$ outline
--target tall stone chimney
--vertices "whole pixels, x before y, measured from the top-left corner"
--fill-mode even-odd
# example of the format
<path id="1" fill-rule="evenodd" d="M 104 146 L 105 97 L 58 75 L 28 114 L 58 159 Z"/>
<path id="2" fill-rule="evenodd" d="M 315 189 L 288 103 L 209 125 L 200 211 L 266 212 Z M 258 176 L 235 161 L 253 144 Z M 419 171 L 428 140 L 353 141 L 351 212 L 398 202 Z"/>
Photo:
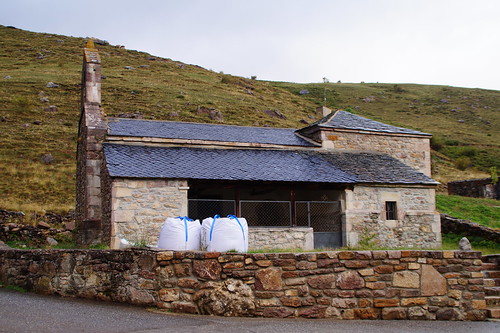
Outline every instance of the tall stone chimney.
<path id="1" fill-rule="evenodd" d="M 103 223 L 103 209 L 102 201 L 103 197 L 101 184 L 102 180 L 101 174 L 103 159 L 102 144 L 106 135 L 107 125 L 104 115 L 101 111 L 101 64 L 99 54 L 91 38 L 84 49 L 84 54 L 82 74 L 81 110 L 77 150 L 77 168 L 76 219 L 78 232 L 77 241 L 81 244 L 91 244 L 108 241 Z"/>
<path id="2" fill-rule="evenodd" d="M 317 112 L 322 114 L 322 117 L 326 117 L 328 115 L 333 111 L 325 106 L 319 106 L 321 107 L 317 107 L 316 110 Z"/>

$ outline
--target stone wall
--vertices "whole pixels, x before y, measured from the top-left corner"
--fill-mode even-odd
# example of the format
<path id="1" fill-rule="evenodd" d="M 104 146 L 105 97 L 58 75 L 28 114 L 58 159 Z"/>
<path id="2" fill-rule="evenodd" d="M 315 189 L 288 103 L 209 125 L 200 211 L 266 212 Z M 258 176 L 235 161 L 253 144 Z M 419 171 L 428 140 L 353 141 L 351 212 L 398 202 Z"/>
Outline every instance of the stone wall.
<path id="1" fill-rule="evenodd" d="M 249 227 L 249 249 L 295 249 L 310 250 L 314 249 L 314 241 L 313 228 L 303 227 L 288 228 L 280 227 Z"/>
<path id="2" fill-rule="evenodd" d="M 158 240 L 159 232 L 167 217 L 182 216 L 187 216 L 187 181 L 183 180 L 153 180 L 113 179 L 111 185 L 111 223 L 112 227 L 111 236 L 111 246 L 117 249 L 120 238 L 124 238 L 130 242 L 141 244 L 156 245 Z"/>
<path id="3" fill-rule="evenodd" d="M 435 190 L 430 188 L 423 188 L 411 187 L 403 188 L 355 186 L 353 190 L 346 190 L 346 216 L 344 245 L 356 245 L 360 241 L 376 236 L 372 239 L 378 246 L 391 247 L 432 248 L 441 246 L 440 216 L 435 210 Z M 396 201 L 398 220 L 386 220 L 385 201 Z"/>
<path id="4" fill-rule="evenodd" d="M 354 319 L 477 320 L 486 319 L 486 309 L 481 256 L 481 252 L 439 251 L 380 251 L 250 254 L 160 251 L 140 249 L 126 250 L 0 250 L 0 283 L 15 285 L 41 293 L 88 298 L 157 307 L 175 312 L 236 316 L 287 317 Z"/>
<path id="5" fill-rule="evenodd" d="M 451 195 L 457 195 L 470 197 L 487 198 L 495 199 L 500 200 L 500 182 L 493 184 L 491 178 L 485 178 L 483 179 L 476 179 L 459 181 L 449 182 L 448 185 L 448 193 Z"/>
<path id="6" fill-rule="evenodd" d="M 430 139 L 425 137 L 417 137 L 371 133 L 365 133 L 333 131 L 323 131 L 322 136 L 323 148 L 333 149 L 375 151 L 385 153 L 420 171 L 430 177 L 431 171 Z"/>
<path id="7" fill-rule="evenodd" d="M 445 214 L 440 214 L 441 224 L 441 229 L 443 233 L 451 233 L 468 236 L 475 236 L 480 237 L 484 239 L 500 243 L 500 231 L 466 220 L 455 218 Z"/>

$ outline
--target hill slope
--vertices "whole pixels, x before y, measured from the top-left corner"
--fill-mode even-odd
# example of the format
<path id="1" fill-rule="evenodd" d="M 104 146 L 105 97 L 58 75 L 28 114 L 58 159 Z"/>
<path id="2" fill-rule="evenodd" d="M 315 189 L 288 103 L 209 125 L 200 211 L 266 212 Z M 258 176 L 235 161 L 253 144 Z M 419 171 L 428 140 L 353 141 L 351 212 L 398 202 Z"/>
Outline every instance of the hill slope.
<path id="1" fill-rule="evenodd" d="M 98 45 L 103 66 L 103 110 L 109 116 L 129 116 L 157 119 L 202 122 L 222 122 L 228 124 L 300 128 L 320 117 L 315 111 L 315 107 L 321 104 L 326 93 L 328 107 L 344 108 L 357 114 L 396 125 L 417 129 L 437 135 L 439 152 L 434 153 L 434 176 L 441 181 L 484 175 L 474 169 L 456 170 L 453 165 L 453 158 L 464 156 L 484 171 L 495 164 L 500 170 L 500 91 L 405 84 L 301 84 L 259 81 L 218 73 L 196 66 L 110 45 Z M 57 35 L 36 33 L 0 26 L 0 154 L 0 208 L 30 210 L 66 210 L 74 207 L 75 157 L 79 106 L 82 51 L 85 39 Z M 52 154 L 53 162 L 45 165 L 40 159 L 45 154 Z M 56 83 L 57 87 L 46 87 L 49 82 Z M 300 90 L 308 90 L 308 94 L 300 94 Z"/>

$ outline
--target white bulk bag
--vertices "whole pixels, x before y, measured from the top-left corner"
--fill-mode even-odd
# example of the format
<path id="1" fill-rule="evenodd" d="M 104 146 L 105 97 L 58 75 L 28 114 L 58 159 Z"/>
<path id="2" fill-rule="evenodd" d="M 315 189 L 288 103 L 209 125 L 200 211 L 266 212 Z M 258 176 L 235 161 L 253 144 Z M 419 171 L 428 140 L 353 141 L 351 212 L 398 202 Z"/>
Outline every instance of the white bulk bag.
<path id="1" fill-rule="evenodd" d="M 248 228 L 246 218 L 238 218 L 234 215 L 230 215 L 226 218 L 220 218 L 219 215 L 215 215 L 214 218 L 207 218 L 202 221 L 201 242 L 202 250 L 213 252 L 224 252 L 236 250 L 238 252 L 247 252 L 248 248 Z"/>
<path id="2" fill-rule="evenodd" d="M 199 220 L 193 220 L 186 217 L 179 216 L 174 218 L 167 218 L 160 232 L 158 243 L 158 248 L 178 251 L 189 250 L 196 251 L 200 250 L 200 240 L 201 226 Z"/>

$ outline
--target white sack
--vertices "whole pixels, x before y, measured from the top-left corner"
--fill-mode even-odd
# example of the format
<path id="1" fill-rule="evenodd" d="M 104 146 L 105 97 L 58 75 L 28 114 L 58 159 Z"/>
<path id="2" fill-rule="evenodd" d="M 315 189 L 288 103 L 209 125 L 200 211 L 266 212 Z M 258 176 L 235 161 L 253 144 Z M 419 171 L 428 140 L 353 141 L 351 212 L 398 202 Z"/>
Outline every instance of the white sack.
<path id="1" fill-rule="evenodd" d="M 158 248 L 178 251 L 189 250 L 196 251 L 200 250 L 200 240 L 201 226 L 199 220 L 193 220 L 186 217 L 179 217 L 181 216 L 173 218 L 167 218 L 161 230 L 158 241 Z"/>
<path id="2" fill-rule="evenodd" d="M 207 218 L 202 221 L 201 242 L 202 250 L 213 252 L 225 252 L 235 250 L 238 252 L 247 252 L 248 248 L 248 228 L 246 218 L 238 218 L 233 215 L 230 215 L 226 218 L 221 218 L 217 215 L 213 218 Z"/>

